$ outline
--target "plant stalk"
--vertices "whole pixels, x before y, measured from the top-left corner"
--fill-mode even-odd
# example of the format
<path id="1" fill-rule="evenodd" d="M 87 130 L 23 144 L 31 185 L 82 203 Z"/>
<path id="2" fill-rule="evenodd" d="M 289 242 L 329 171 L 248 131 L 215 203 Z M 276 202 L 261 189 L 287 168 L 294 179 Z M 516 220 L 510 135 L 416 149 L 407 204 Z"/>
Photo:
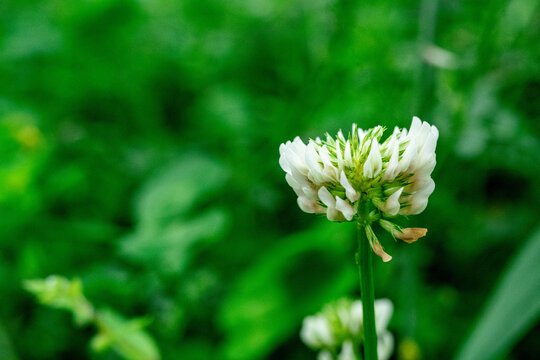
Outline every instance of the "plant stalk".
<path id="1" fill-rule="evenodd" d="M 358 255 L 357 260 L 359 272 L 360 282 L 361 297 L 363 309 L 363 323 L 364 345 L 364 360 L 378 360 L 377 349 L 377 338 L 375 322 L 374 295 L 373 266 L 373 257 L 372 250 L 369 243 L 364 226 L 358 226 L 357 230 L 358 234 Z"/>

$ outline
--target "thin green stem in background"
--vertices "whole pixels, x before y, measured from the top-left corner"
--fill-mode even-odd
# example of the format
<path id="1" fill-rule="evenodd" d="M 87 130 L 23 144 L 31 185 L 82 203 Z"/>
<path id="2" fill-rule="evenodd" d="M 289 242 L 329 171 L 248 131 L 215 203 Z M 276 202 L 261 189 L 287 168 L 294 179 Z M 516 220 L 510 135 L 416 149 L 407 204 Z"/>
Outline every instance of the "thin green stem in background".
<path id="1" fill-rule="evenodd" d="M 364 360 L 377 360 L 377 339 L 375 323 L 374 296 L 373 266 L 372 251 L 365 232 L 366 228 L 363 226 L 359 226 L 357 231 L 358 233 L 358 255 L 357 259 L 359 271 L 361 296 L 363 311 L 364 354 Z"/>

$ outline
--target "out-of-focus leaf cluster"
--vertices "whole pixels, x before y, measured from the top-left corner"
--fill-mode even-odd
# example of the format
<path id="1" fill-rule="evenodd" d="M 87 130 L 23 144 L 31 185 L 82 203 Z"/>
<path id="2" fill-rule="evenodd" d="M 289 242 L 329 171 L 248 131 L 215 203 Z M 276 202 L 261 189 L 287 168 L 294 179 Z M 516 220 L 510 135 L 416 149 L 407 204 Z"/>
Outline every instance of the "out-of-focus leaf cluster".
<path id="1" fill-rule="evenodd" d="M 537 0 L 505 0 L 488 2 L 415 1 L 249 0 L 169 0 L 0 1 L 0 281 L 0 359 L 115 359 L 118 355 L 88 351 L 89 342 L 98 348 L 106 343 L 87 331 L 74 331 L 67 313 L 36 304 L 20 285 L 23 280 L 57 274 L 82 278 L 86 296 L 96 309 L 111 308 L 131 319 L 145 314 L 154 319 L 148 327 L 164 359 L 312 359 L 313 355 L 298 338 L 302 318 L 319 310 L 325 303 L 343 296 L 357 297 L 354 229 L 301 213 L 277 163 L 279 144 L 298 135 L 305 139 L 349 128 L 353 121 L 366 128 L 376 125 L 405 127 L 414 114 L 440 128 L 435 175 L 436 189 L 425 212 L 411 220 L 410 225 L 429 228 L 428 237 L 409 247 L 381 238 L 394 260 L 375 266 L 376 296 L 392 299 L 396 310 L 388 329 L 396 336 L 396 359 L 452 359 L 473 328 L 512 255 L 517 253 L 537 228 L 540 197 L 540 131 L 538 99 L 540 92 L 540 32 Z M 536 315 L 530 315 L 504 356 L 510 359 L 533 358 L 538 354 Z M 115 328 L 132 329 L 134 325 L 111 316 Z"/>
<path id="2" fill-rule="evenodd" d="M 87 301 L 82 292 L 82 285 L 80 280 L 69 281 L 68 279 L 52 275 L 43 280 L 28 280 L 24 283 L 24 287 L 30 292 L 34 294 L 42 304 L 56 308 L 67 310 L 73 313 L 75 321 L 78 325 L 85 325 L 91 322 L 94 318 L 94 310 L 91 304 Z"/>
<path id="3" fill-rule="evenodd" d="M 52 275 L 43 280 L 39 279 L 25 281 L 24 286 L 26 290 L 35 295 L 42 304 L 55 308 L 67 310 L 73 313 L 76 324 L 80 326 L 91 324 L 97 326 L 98 332 L 91 340 L 91 348 L 98 353 L 112 347 L 124 360 L 160 360 L 160 355 L 154 341 L 143 329 L 149 323 L 147 319 L 142 318 L 133 320 L 127 320 L 112 310 L 100 309 L 95 310 L 91 303 L 84 296 L 80 279 L 70 280 L 63 277 Z"/>

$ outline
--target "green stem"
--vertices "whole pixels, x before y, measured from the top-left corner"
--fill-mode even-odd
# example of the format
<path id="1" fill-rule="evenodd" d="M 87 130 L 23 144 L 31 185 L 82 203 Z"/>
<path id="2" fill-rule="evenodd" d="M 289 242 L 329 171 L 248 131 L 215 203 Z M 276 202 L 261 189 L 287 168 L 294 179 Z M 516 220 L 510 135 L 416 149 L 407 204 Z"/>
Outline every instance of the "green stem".
<path id="1" fill-rule="evenodd" d="M 363 309 L 364 356 L 364 360 L 378 360 L 377 351 L 377 339 L 375 323 L 374 296 L 373 265 L 373 257 L 371 248 L 365 232 L 366 228 L 363 226 L 358 226 L 358 262 L 360 281 L 361 298 Z"/>

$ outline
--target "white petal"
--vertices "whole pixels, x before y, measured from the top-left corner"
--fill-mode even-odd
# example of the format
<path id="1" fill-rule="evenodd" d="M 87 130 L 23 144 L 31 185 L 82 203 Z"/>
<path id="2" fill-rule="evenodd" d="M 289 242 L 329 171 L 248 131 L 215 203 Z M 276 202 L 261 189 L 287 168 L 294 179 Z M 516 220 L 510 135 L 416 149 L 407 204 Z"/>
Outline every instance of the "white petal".
<path id="1" fill-rule="evenodd" d="M 402 128 L 399 136 L 400 139 L 405 139 L 408 135 L 408 130 L 404 128 L 403 130 Z"/>
<path id="2" fill-rule="evenodd" d="M 435 184 L 433 180 L 429 177 L 419 179 L 414 183 L 410 185 L 411 189 L 415 189 L 414 193 L 406 199 L 410 206 L 401 209 L 399 213 L 403 215 L 415 215 L 420 213 L 424 211 L 427 206 L 429 197 L 433 192 L 435 188 Z"/>
<path id="3" fill-rule="evenodd" d="M 286 181 L 290 187 L 294 188 L 298 188 L 302 187 L 300 185 L 294 178 L 291 174 L 287 173 L 285 176 Z"/>
<path id="4" fill-rule="evenodd" d="M 333 164 L 332 164 L 330 159 L 329 152 L 326 145 L 323 145 L 319 150 L 320 157 L 324 165 L 324 171 L 323 169 L 324 174 L 328 177 L 329 180 L 337 180 L 337 174 L 338 174 L 337 170 Z"/>
<path id="5" fill-rule="evenodd" d="M 294 187 L 292 188 L 295 193 L 298 197 L 300 197 L 304 196 L 304 194 L 302 190 L 303 189 L 298 188 L 294 188 Z"/>
<path id="6" fill-rule="evenodd" d="M 361 144 L 360 148 L 360 152 L 361 154 L 365 154 L 370 148 L 370 147 L 372 140 L 370 139 L 365 139 Z"/>
<path id="7" fill-rule="evenodd" d="M 424 197 L 425 198 L 415 197 L 411 197 L 411 198 L 410 202 L 409 200 L 410 206 L 400 209 L 399 214 L 404 215 L 415 215 L 419 214 L 424 211 L 427 206 L 428 202 L 428 198 Z"/>
<path id="8" fill-rule="evenodd" d="M 318 317 L 317 321 L 315 324 L 316 328 L 316 332 L 318 336 L 322 343 L 328 346 L 330 346 L 334 344 L 334 338 L 329 325 L 327 319 L 323 317 Z"/>
<path id="9" fill-rule="evenodd" d="M 414 195 L 413 196 L 425 197 L 429 197 L 433 192 L 435 188 L 435 184 L 432 178 L 428 176 L 428 178 L 423 181 L 422 182 L 420 186 L 420 184 L 416 187 L 416 191 Z"/>
<path id="10" fill-rule="evenodd" d="M 326 206 L 330 208 L 330 207 L 335 208 L 336 203 L 334 198 L 331 194 L 327 189 L 327 188 L 323 186 L 318 190 L 318 194 L 320 199 Z"/>
<path id="11" fill-rule="evenodd" d="M 418 118 L 419 117 L 413 116 L 412 122 L 410 128 L 409 133 L 417 133 L 420 129 L 422 125 L 422 121 Z"/>
<path id="12" fill-rule="evenodd" d="M 335 341 L 330 329 L 330 327 L 325 317 L 321 315 L 314 316 L 310 316 L 304 319 L 300 335 L 301 338 L 305 344 L 315 349 L 328 346 L 333 346 Z"/>
<path id="13" fill-rule="evenodd" d="M 376 320 L 375 318 L 377 334 L 383 332 L 387 327 L 391 317 L 393 313 L 393 306 L 392 302 L 388 299 L 379 299 L 375 301 L 375 312 Z"/>
<path id="14" fill-rule="evenodd" d="M 356 213 L 356 209 L 355 209 L 346 201 L 336 196 L 336 206 L 335 204 L 336 209 L 342 213 L 345 218 L 350 222 Z"/>
<path id="15" fill-rule="evenodd" d="M 309 184 L 308 180 L 305 175 L 300 172 L 297 168 L 293 167 L 292 166 L 290 173 L 289 173 L 295 181 L 300 187 L 303 186 L 309 186 Z"/>
<path id="16" fill-rule="evenodd" d="M 323 145 L 319 150 L 320 157 L 322 161 L 324 166 L 333 167 L 333 166 L 331 163 L 328 150 L 326 145 Z"/>
<path id="17" fill-rule="evenodd" d="M 279 160 L 279 164 L 282 169 L 286 172 L 289 173 L 290 171 L 290 165 L 286 155 L 285 157 L 285 152 L 280 156 Z"/>
<path id="18" fill-rule="evenodd" d="M 372 132 L 372 136 L 376 139 L 379 140 L 382 135 L 384 131 L 383 127 L 379 125 L 375 127 L 374 127 Z"/>
<path id="19" fill-rule="evenodd" d="M 318 184 L 325 182 L 326 179 L 323 173 L 322 165 L 320 163 L 320 157 L 316 149 L 316 145 L 314 143 L 310 142 L 307 147 L 305 155 L 305 161 L 309 170 L 308 173 L 308 178 L 315 183 Z"/>
<path id="20" fill-rule="evenodd" d="M 410 179 L 410 183 L 406 188 L 405 192 L 412 194 L 416 193 L 422 190 L 426 187 L 433 181 L 430 176 L 420 172 L 416 172 Z"/>
<path id="21" fill-rule="evenodd" d="M 419 148 L 423 147 L 431 133 L 431 127 L 427 122 L 423 122 L 418 135 L 417 136 Z"/>
<path id="22" fill-rule="evenodd" d="M 314 323 L 317 319 L 313 316 L 309 316 L 304 319 L 300 335 L 301 338 L 304 343 L 309 346 L 315 348 L 319 347 L 319 341 L 317 336 L 316 336 Z"/>
<path id="23" fill-rule="evenodd" d="M 432 154 L 425 155 L 421 155 L 422 157 L 418 159 L 418 160 L 414 165 L 414 169 L 415 173 L 419 173 L 420 174 L 430 176 L 433 171 L 435 167 L 436 163 L 436 158 L 435 153 L 430 153 Z"/>
<path id="24" fill-rule="evenodd" d="M 396 145 L 397 142 L 398 144 L 397 138 L 395 135 L 391 135 L 381 146 L 381 154 L 385 157 L 390 156 L 393 152 Z"/>
<path id="25" fill-rule="evenodd" d="M 362 302 L 359 300 L 353 302 L 351 306 L 351 313 L 350 330 L 353 335 L 359 334 L 361 332 L 361 328 L 363 323 L 363 311 Z"/>
<path id="26" fill-rule="evenodd" d="M 347 140 L 345 145 L 344 154 L 344 162 L 346 166 L 352 167 L 353 165 L 352 157 L 351 152 L 351 147 L 350 142 L 351 141 Z"/>
<path id="27" fill-rule="evenodd" d="M 349 309 L 345 306 L 339 306 L 337 310 L 337 315 L 341 324 L 341 325 L 343 328 L 347 328 L 349 327 L 350 319 Z"/>
<path id="28" fill-rule="evenodd" d="M 314 201 L 319 200 L 318 193 L 318 191 L 313 188 L 309 186 L 305 186 L 301 188 L 302 192 L 302 193 L 307 199 L 312 200 Z"/>
<path id="29" fill-rule="evenodd" d="M 406 172 L 409 168 L 410 165 L 412 161 L 417 155 L 417 147 L 415 138 L 411 138 L 408 143 L 406 148 L 399 163 L 400 172 Z"/>
<path id="30" fill-rule="evenodd" d="M 374 139 L 371 148 L 370 152 L 368 156 L 364 165 L 363 173 L 364 177 L 370 178 L 374 178 L 381 172 L 382 168 L 382 161 L 379 144 L 376 139 Z"/>
<path id="31" fill-rule="evenodd" d="M 316 202 L 312 200 L 310 200 L 305 197 L 300 196 L 297 200 L 298 205 L 302 211 L 306 212 L 307 213 L 324 213 L 325 209 L 322 207 Z"/>
<path id="32" fill-rule="evenodd" d="M 355 189 L 352 187 L 347 178 L 344 172 L 342 170 L 340 178 L 340 183 L 345 189 L 347 198 L 352 202 L 354 202 L 358 200 L 359 196 Z"/>
<path id="33" fill-rule="evenodd" d="M 310 142 L 307 146 L 307 147 L 305 155 L 305 161 L 309 169 L 312 170 L 312 168 L 316 168 L 320 167 L 320 157 L 316 149 L 316 145 L 314 143 Z"/>
<path id="34" fill-rule="evenodd" d="M 292 143 L 292 147 L 296 153 L 297 153 L 302 156 L 306 149 L 306 145 L 301 139 L 298 135 L 297 137 L 295 137 Z"/>
<path id="35" fill-rule="evenodd" d="M 331 353 L 327 350 L 324 350 L 320 352 L 317 357 L 317 360 L 333 360 L 333 357 Z"/>
<path id="36" fill-rule="evenodd" d="M 383 176 L 383 181 L 393 181 L 399 172 L 399 143 L 398 144 L 397 140 L 393 149 L 391 157 L 388 163 L 387 167 Z"/>
<path id="37" fill-rule="evenodd" d="M 287 141 L 289 142 L 280 145 L 280 156 L 279 163 L 282 168 L 285 172 L 290 173 L 292 168 L 296 168 L 300 172 L 306 176 L 308 170 L 305 161 L 305 156 L 306 146 L 299 137 L 295 137 L 294 142 Z"/>
<path id="38" fill-rule="evenodd" d="M 425 141 L 421 149 L 419 150 L 417 163 L 415 165 L 416 168 L 424 169 L 431 168 L 431 172 L 436 162 L 435 159 L 435 150 L 438 137 L 438 130 L 433 126 L 428 129 L 428 133 L 426 137 Z M 428 169 L 423 171 L 429 171 Z"/>
<path id="39" fill-rule="evenodd" d="M 343 170 L 344 165 L 343 156 L 339 142 L 340 141 L 336 141 L 336 154 L 337 160 L 338 170 Z"/>
<path id="40" fill-rule="evenodd" d="M 404 189 L 403 187 L 402 187 L 391 195 L 392 196 L 389 196 L 381 209 L 384 213 L 390 216 L 394 216 L 398 214 L 401 205 L 400 204 L 399 199 Z"/>
<path id="41" fill-rule="evenodd" d="M 366 132 L 365 132 L 360 128 L 358 128 L 358 136 L 359 142 L 360 144 L 363 140 L 366 134 Z"/>
<path id="42" fill-rule="evenodd" d="M 433 125 L 431 126 L 431 130 L 432 136 L 434 137 L 435 143 L 438 140 L 439 136 L 439 132 L 437 127 Z"/>
<path id="43" fill-rule="evenodd" d="M 344 221 L 345 219 L 343 215 L 334 207 L 328 207 L 326 210 L 327 218 L 331 221 Z"/>
<path id="44" fill-rule="evenodd" d="M 378 335 L 378 342 L 377 346 L 378 350 L 378 360 L 388 360 L 391 356 L 394 349 L 394 341 L 393 337 L 391 333 L 387 331 L 386 331 L 381 334 Z"/>
<path id="45" fill-rule="evenodd" d="M 343 343 L 341 352 L 340 353 L 338 357 L 338 360 L 356 360 L 354 353 L 353 343 L 349 340 L 348 340 Z"/>

